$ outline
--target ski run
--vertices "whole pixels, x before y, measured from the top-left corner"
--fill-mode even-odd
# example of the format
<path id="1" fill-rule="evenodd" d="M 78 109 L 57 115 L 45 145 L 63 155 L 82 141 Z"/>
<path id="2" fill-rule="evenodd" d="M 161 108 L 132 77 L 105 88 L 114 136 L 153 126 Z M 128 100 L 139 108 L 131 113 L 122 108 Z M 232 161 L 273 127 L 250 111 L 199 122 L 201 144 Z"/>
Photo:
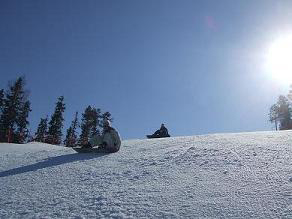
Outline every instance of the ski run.
<path id="1" fill-rule="evenodd" d="M 292 131 L 279 131 L 277 132 L 259 132 L 227 134 L 217 134 L 183 137 L 174 137 L 162 139 L 123 140 L 120 152 L 109 154 L 85 153 L 76 153 L 73 149 L 36 142 L 21 145 L 0 143 L 0 218 L 178 218 L 292 218 Z"/>

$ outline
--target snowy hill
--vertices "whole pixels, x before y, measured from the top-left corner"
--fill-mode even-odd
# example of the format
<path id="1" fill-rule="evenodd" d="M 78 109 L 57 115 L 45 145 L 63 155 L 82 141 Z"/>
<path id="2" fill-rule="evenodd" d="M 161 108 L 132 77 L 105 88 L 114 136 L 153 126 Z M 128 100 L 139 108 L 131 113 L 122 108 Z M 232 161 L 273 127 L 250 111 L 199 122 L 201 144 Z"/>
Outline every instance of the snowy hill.
<path id="1" fill-rule="evenodd" d="M 131 140 L 123 141 L 120 152 L 112 154 L 79 154 L 69 148 L 38 143 L 32 143 L 24 145 L 8 144 L 0 144 L 0 218 L 158 218 L 162 217 L 167 218 L 292 218 L 292 132 L 288 131 L 281 132 L 266 132 L 231 134 L 223 134 L 144 140 Z"/>

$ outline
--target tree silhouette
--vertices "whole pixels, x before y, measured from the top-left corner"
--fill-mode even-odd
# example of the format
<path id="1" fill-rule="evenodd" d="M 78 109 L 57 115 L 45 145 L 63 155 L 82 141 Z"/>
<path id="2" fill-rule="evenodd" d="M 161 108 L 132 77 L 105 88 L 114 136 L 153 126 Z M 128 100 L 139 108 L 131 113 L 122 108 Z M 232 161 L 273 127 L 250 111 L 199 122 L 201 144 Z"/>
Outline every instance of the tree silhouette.
<path id="1" fill-rule="evenodd" d="M 27 128 L 29 124 L 28 118 L 30 110 L 30 102 L 28 99 L 28 91 L 24 90 L 25 82 L 24 77 L 19 77 L 13 84 L 9 86 L 9 90 L 4 93 L 1 89 L 0 96 L 0 105 L 1 109 L 0 124 L 0 142 L 8 142 L 23 143 L 26 139 L 28 134 L 28 130 Z"/>
<path id="2" fill-rule="evenodd" d="M 65 110 L 64 98 L 65 97 L 61 96 L 58 98 L 58 102 L 56 104 L 55 110 L 53 114 L 49 123 L 48 135 L 47 136 L 46 142 L 51 144 L 55 144 L 57 145 L 61 144 L 62 138 L 62 130 L 64 118 L 63 119 L 63 114 Z"/>
<path id="3" fill-rule="evenodd" d="M 35 139 L 33 140 L 40 142 L 45 142 L 47 135 L 48 121 L 48 117 L 44 118 L 46 119 L 41 118 L 41 120 L 38 126 L 37 131 L 35 134 Z"/>
<path id="4" fill-rule="evenodd" d="M 76 130 L 79 126 L 78 119 L 78 112 L 76 112 L 75 115 L 74 119 L 71 124 L 71 125 L 67 130 L 66 139 L 65 137 L 64 143 L 66 147 L 72 147 L 76 146 L 77 142 L 77 135 Z"/>

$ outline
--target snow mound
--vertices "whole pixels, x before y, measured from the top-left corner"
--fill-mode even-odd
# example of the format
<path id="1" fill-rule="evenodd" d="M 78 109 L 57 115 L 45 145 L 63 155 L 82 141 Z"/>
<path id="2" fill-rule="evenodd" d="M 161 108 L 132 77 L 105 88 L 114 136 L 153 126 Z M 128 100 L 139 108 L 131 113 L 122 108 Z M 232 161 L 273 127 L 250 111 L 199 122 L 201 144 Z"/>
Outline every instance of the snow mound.
<path id="1" fill-rule="evenodd" d="M 79 154 L 69 148 L 39 143 L 32 143 L 23 145 L 9 144 L 0 144 L 0 218 L 161 218 L 292 218 L 292 132 L 288 131 L 281 132 L 264 132 L 229 134 L 219 134 L 159 139 L 135 140 L 126 140 L 122 142 L 121 150 L 117 153 L 111 154 Z"/>

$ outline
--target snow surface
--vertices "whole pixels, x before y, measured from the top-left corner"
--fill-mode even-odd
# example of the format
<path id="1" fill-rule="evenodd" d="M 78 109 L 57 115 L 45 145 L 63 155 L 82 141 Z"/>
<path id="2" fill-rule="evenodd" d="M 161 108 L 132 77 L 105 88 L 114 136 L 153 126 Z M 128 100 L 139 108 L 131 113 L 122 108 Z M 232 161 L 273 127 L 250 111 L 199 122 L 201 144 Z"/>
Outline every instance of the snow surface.
<path id="1" fill-rule="evenodd" d="M 287 131 L 267 132 L 228 134 L 215 134 L 211 135 L 142 140 L 127 140 L 122 142 L 121 150 L 117 153 L 111 154 L 79 154 L 69 148 L 39 143 L 33 143 L 22 145 L 0 143 L 0 218 L 292 218 L 292 132 Z"/>

